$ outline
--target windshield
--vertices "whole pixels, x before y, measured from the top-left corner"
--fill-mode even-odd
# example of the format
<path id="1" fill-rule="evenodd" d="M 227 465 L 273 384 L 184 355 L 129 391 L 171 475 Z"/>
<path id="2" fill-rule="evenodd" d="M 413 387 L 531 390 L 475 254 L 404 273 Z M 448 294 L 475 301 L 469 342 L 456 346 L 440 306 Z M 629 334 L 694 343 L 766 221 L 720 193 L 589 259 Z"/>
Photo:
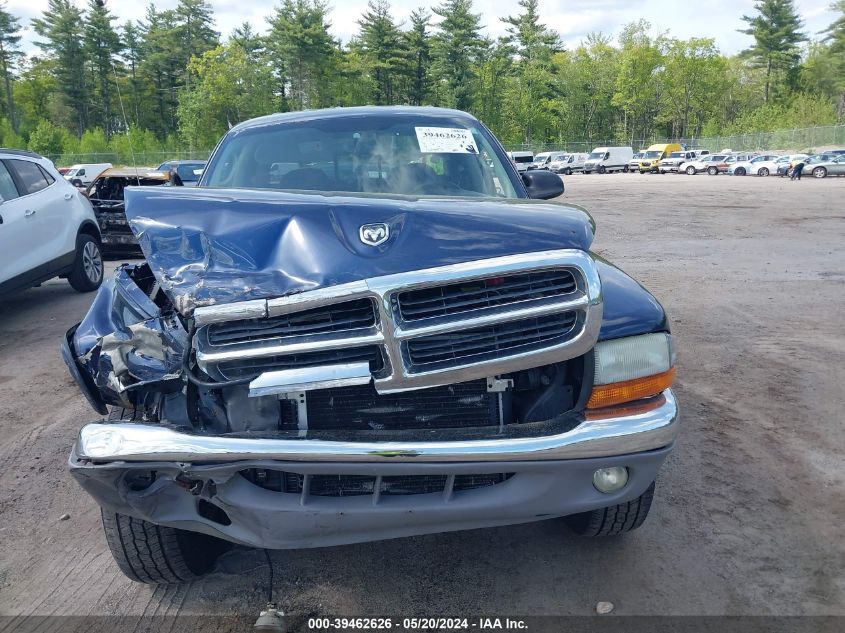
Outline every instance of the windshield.
<path id="1" fill-rule="evenodd" d="M 568 155 L 564 154 L 558 154 L 553 156 L 552 160 L 556 162 L 562 162 L 566 160 Z"/>
<path id="2" fill-rule="evenodd" d="M 679 158 L 683 156 L 683 153 L 681 152 L 673 152 L 670 154 L 670 158 Z"/>
<path id="3" fill-rule="evenodd" d="M 505 166 L 484 135 L 475 127 L 465 128 L 465 121 L 435 117 L 398 116 L 336 117 L 264 125 L 235 132 L 225 139 L 208 165 L 203 185 L 210 187 L 303 190 L 326 192 L 377 193 L 415 195 L 448 195 L 517 198 L 516 193 Z"/>
<path id="4" fill-rule="evenodd" d="M 71 177 L 75 175 L 77 173 L 78 169 L 69 169 L 64 175 L 67 177 Z"/>
<path id="5" fill-rule="evenodd" d="M 523 156 L 517 156 L 513 158 L 513 161 L 517 163 L 532 163 L 534 159 L 531 155 L 527 155 Z"/>
<path id="6" fill-rule="evenodd" d="M 199 175 L 194 173 L 196 171 L 200 171 L 205 168 L 205 163 L 201 162 L 189 163 L 177 164 L 176 169 L 177 173 L 183 182 L 194 182 L 199 179 Z"/>
<path id="7" fill-rule="evenodd" d="M 663 152 L 659 150 L 649 150 L 651 151 L 647 151 L 643 154 L 643 158 L 651 159 L 656 158 L 658 158 L 662 156 Z"/>
<path id="8" fill-rule="evenodd" d="M 593 152 L 589 154 L 588 159 L 594 159 L 592 160 L 599 159 L 603 159 L 605 153 L 603 152 Z"/>
<path id="9" fill-rule="evenodd" d="M 549 158 L 549 154 L 539 154 L 534 157 L 533 163 L 541 164 L 543 163 Z"/>
<path id="10" fill-rule="evenodd" d="M 638 159 L 643 157 L 643 152 L 637 152 L 639 153 L 635 153 L 632 157 L 632 159 Z"/>

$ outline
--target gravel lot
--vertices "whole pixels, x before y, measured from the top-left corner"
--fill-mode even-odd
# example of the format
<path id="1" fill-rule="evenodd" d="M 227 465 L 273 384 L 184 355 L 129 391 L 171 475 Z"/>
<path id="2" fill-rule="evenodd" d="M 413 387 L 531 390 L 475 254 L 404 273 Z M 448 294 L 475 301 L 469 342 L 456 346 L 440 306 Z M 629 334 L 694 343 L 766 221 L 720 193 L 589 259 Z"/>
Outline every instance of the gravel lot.
<path id="1" fill-rule="evenodd" d="M 591 614 L 599 600 L 612 601 L 618 614 L 845 614 L 845 478 L 843 474 L 845 394 L 845 179 L 790 181 L 772 178 L 617 174 L 567 177 L 564 200 L 586 206 L 599 224 L 595 248 L 650 288 L 669 310 L 678 343 L 678 393 L 683 415 L 682 436 L 659 481 L 652 514 L 643 529 L 617 540 L 579 540 L 557 521 L 314 550 L 272 553 L 276 598 L 289 613 L 334 615 Z M 256 613 L 266 600 L 269 570 L 263 552 L 237 549 L 223 556 L 215 573 L 189 586 L 154 588 L 132 583 L 119 573 L 106 548 L 95 504 L 69 477 L 64 460 L 80 424 L 94 417 L 63 366 L 57 349 L 61 334 L 84 315 L 93 295 L 78 295 L 62 280 L 0 300 L 0 548 L 0 614 L 204 614 Z"/>

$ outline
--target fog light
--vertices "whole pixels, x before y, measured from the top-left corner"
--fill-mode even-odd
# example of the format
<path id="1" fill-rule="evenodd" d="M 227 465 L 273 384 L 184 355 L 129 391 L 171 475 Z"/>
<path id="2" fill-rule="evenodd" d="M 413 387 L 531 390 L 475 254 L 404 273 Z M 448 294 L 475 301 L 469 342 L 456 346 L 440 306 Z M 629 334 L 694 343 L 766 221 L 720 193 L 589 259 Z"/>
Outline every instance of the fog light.
<path id="1" fill-rule="evenodd" d="M 627 483 L 628 479 L 628 471 L 626 467 L 612 467 L 608 468 L 603 468 L 596 470 L 593 476 L 593 483 L 596 489 L 603 493 L 609 493 L 617 491 L 624 487 Z"/>

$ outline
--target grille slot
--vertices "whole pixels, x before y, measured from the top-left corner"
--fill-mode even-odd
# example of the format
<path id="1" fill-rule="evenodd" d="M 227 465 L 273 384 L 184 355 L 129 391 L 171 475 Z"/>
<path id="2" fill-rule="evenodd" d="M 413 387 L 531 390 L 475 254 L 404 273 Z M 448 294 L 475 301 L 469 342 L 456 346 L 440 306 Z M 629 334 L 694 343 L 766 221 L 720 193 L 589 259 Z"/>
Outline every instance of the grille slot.
<path id="1" fill-rule="evenodd" d="M 381 477 L 380 487 L 376 488 L 376 475 L 309 475 L 308 488 L 308 496 L 335 497 L 370 496 L 378 493 L 383 496 L 404 496 L 437 493 L 442 493 L 446 490 L 449 476 L 445 474 L 429 475 L 395 475 Z M 248 469 L 240 472 L 245 479 L 266 490 L 285 493 L 302 494 L 306 475 L 283 471 L 259 469 Z M 514 473 L 490 473 L 488 474 L 459 474 L 454 476 L 453 491 L 472 490 L 496 485 L 505 481 L 512 477 Z"/>
<path id="2" fill-rule="evenodd" d="M 499 424 L 498 394 L 487 392 L 487 380 L 481 380 L 434 388 L 387 394 L 378 394 L 372 384 L 311 391 L 307 397 L 307 407 L 309 430 L 346 430 L 355 431 L 460 428 L 494 426 Z M 296 420 L 291 416 L 282 415 L 283 427 L 296 429 Z"/>
<path id="3" fill-rule="evenodd" d="M 408 358 L 413 366 L 428 369 L 435 365 L 457 364 L 479 357 L 486 359 L 495 358 L 500 354 L 510 354 L 533 348 L 539 345 L 546 346 L 557 344 L 568 339 L 574 330 L 577 319 L 577 313 L 572 311 L 551 315 L 501 323 L 483 327 L 415 338 L 408 341 L 404 345 Z"/>
<path id="4" fill-rule="evenodd" d="M 401 292 L 396 295 L 399 314 L 404 321 L 412 321 L 452 315 L 522 302 L 569 295 L 577 292 L 577 282 L 574 273 L 569 269 L 559 269 L 523 272 Z"/>
<path id="5" fill-rule="evenodd" d="M 217 365 L 217 371 L 226 379 L 231 380 L 256 376 L 263 372 L 346 363 L 361 362 L 369 362 L 371 372 L 377 374 L 384 369 L 384 360 L 380 346 L 367 346 L 358 348 L 338 349 L 283 355 L 239 359 L 222 362 Z"/>
<path id="6" fill-rule="evenodd" d="M 377 321 L 375 306 L 371 299 L 365 298 L 267 318 L 233 321 L 213 324 L 208 327 L 208 340 L 211 345 L 221 345 L 300 336 L 335 333 L 374 327 Z"/>

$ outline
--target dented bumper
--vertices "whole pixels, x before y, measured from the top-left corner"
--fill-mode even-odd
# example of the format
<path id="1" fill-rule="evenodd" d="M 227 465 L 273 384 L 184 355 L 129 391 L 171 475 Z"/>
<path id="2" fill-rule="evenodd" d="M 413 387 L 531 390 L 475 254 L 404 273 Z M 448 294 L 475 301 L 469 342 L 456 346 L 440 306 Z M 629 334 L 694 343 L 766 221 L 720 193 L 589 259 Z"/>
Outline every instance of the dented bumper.
<path id="1" fill-rule="evenodd" d="M 346 441 L 326 439 L 256 439 L 241 437 L 188 434 L 160 426 L 129 423 L 106 423 L 85 425 L 80 432 L 75 449 L 78 458 L 101 462 L 117 460 L 131 462 L 164 461 L 187 462 L 228 462 L 252 459 L 265 459 L 304 462 L 312 461 L 389 462 L 403 461 L 428 462 L 567 459 L 602 457 L 656 449 L 671 444 L 677 432 L 677 404 L 670 389 L 643 406 L 625 407 L 596 414 L 569 430 L 554 432 L 554 421 L 548 423 L 547 430 L 553 433 L 539 436 L 520 437 L 518 427 L 512 436 L 450 441 Z"/>
<path id="2" fill-rule="evenodd" d="M 656 477 L 660 467 L 672 448 L 678 425 L 677 405 L 670 390 L 648 404 L 599 413 L 567 432 L 544 437 L 432 442 L 336 442 L 321 440 L 276 440 L 195 436 L 147 425 L 123 423 L 86 425 L 70 457 L 70 472 L 105 509 L 177 528 L 201 532 L 245 545 L 281 549 L 327 546 L 440 532 L 515 524 L 578 513 L 627 501 L 640 496 Z M 630 479 L 623 489 L 608 495 L 600 492 L 591 484 L 595 469 L 626 466 Z M 270 484 L 269 473 L 294 484 Z M 264 480 L 248 474 L 264 472 Z"/>

